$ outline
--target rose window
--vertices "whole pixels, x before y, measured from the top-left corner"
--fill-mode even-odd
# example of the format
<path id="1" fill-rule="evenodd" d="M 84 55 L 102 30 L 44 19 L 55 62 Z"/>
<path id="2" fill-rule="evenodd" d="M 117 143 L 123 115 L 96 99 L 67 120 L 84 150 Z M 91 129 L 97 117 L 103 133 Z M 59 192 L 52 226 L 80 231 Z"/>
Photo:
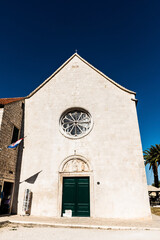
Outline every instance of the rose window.
<path id="1" fill-rule="evenodd" d="M 73 137 L 78 138 L 85 135 L 90 131 L 91 127 L 91 123 L 92 123 L 90 114 L 83 110 L 71 110 L 69 111 L 63 115 L 62 114 L 61 121 L 60 119 L 62 129 L 66 136 L 67 135 L 69 137 Z"/>

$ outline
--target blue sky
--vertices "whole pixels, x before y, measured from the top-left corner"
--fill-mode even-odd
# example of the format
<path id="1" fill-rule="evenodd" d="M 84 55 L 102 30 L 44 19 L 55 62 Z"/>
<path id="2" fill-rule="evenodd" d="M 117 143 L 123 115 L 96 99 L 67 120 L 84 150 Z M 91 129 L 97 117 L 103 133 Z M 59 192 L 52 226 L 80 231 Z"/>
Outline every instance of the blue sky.
<path id="1" fill-rule="evenodd" d="M 149 148 L 151 145 L 160 144 L 160 129 L 159 125 L 160 111 L 159 105 L 160 101 L 160 69 L 159 65 L 160 51 L 160 13 L 159 15 L 160 4 L 160 0 L 107 0 L 101 1 L 80 0 L 82 1 L 64 0 L 31 0 L 26 1 L 10 0 L 0 1 L 0 77 L 1 81 L 0 94 L 0 98 L 26 96 L 45 80 L 49 76 L 65 61 L 77 50 L 79 54 L 90 63 L 115 81 L 125 87 L 136 92 L 139 101 L 137 108 L 143 149 Z M 153 180 L 153 174 L 147 170 L 147 180 L 150 185 Z"/>

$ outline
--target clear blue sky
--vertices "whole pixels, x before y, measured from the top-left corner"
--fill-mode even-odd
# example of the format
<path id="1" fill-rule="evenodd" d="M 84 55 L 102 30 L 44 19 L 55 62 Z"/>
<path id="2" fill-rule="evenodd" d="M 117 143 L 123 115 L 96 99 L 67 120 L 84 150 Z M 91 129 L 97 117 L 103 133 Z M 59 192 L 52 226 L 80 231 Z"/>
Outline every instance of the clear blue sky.
<path id="1" fill-rule="evenodd" d="M 26 1 L 10 0 L 0 1 L 0 80 L 0 98 L 26 96 L 31 92 L 49 76 L 65 61 L 74 53 L 76 48 L 81 56 L 93 65 L 115 81 L 125 87 L 136 92 L 139 102 L 137 107 L 143 148 L 144 150 L 154 144 L 160 144 L 160 66 L 160 0 L 109 0 L 97 1 L 83 0 L 79 1 L 67 0 L 30 0 Z M 147 169 L 147 175 L 148 183 L 152 184 L 153 176 Z"/>

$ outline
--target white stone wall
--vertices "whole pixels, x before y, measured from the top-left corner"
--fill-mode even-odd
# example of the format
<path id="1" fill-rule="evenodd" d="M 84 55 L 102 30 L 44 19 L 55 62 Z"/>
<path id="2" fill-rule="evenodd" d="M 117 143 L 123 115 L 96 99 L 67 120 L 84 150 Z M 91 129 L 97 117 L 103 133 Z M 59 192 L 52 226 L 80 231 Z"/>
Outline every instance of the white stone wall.
<path id="1" fill-rule="evenodd" d="M 131 218 L 144 218 L 150 216 L 146 179 L 142 153 L 141 141 L 139 131 L 135 102 L 130 100 L 136 96 L 121 89 L 106 79 L 101 75 L 75 56 L 69 63 L 31 97 L 25 100 L 25 130 L 24 149 L 22 163 L 21 180 L 19 198 L 19 213 L 22 212 L 23 197 L 25 188 L 29 188 L 33 192 L 32 215 L 40 215 L 45 216 L 60 217 L 61 211 L 61 183 L 59 175 L 59 168 L 63 160 L 75 153 L 82 156 L 88 160 L 92 166 L 93 172 L 91 183 L 91 217 L 118 218 L 128 219 Z M 87 136 L 75 140 L 64 137 L 59 130 L 59 120 L 62 113 L 67 109 L 73 107 L 80 107 L 86 109 L 91 114 L 94 124 L 92 131 Z M 35 174 L 41 171 L 33 185 L 24 181 Z M 96 184 L 100 181 L 100 185 Z"/>
<path id="2" fill-rule="evenodd" d="M 3 110 L 5 109 L 1 108 L 0 109 L 0 130 L 1 128 L 2 119 L 3 115 Z"/>

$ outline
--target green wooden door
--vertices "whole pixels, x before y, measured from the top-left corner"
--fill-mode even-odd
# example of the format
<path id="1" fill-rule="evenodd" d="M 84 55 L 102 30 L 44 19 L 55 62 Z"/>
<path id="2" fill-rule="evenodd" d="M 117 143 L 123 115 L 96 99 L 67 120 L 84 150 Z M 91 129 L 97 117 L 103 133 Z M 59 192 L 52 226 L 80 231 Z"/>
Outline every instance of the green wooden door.
<path id="1" fill-rule="evenodd" d="M 65 214 L 65 210 L 72 210 L 72 216 L 77 216 L 86 217 L 90 216 L 90 203 L 89 184 L 89 177 L 64 177 L 63 180 L 63 187 L 62 206 L 62 216 L 64 212 Z"/>

